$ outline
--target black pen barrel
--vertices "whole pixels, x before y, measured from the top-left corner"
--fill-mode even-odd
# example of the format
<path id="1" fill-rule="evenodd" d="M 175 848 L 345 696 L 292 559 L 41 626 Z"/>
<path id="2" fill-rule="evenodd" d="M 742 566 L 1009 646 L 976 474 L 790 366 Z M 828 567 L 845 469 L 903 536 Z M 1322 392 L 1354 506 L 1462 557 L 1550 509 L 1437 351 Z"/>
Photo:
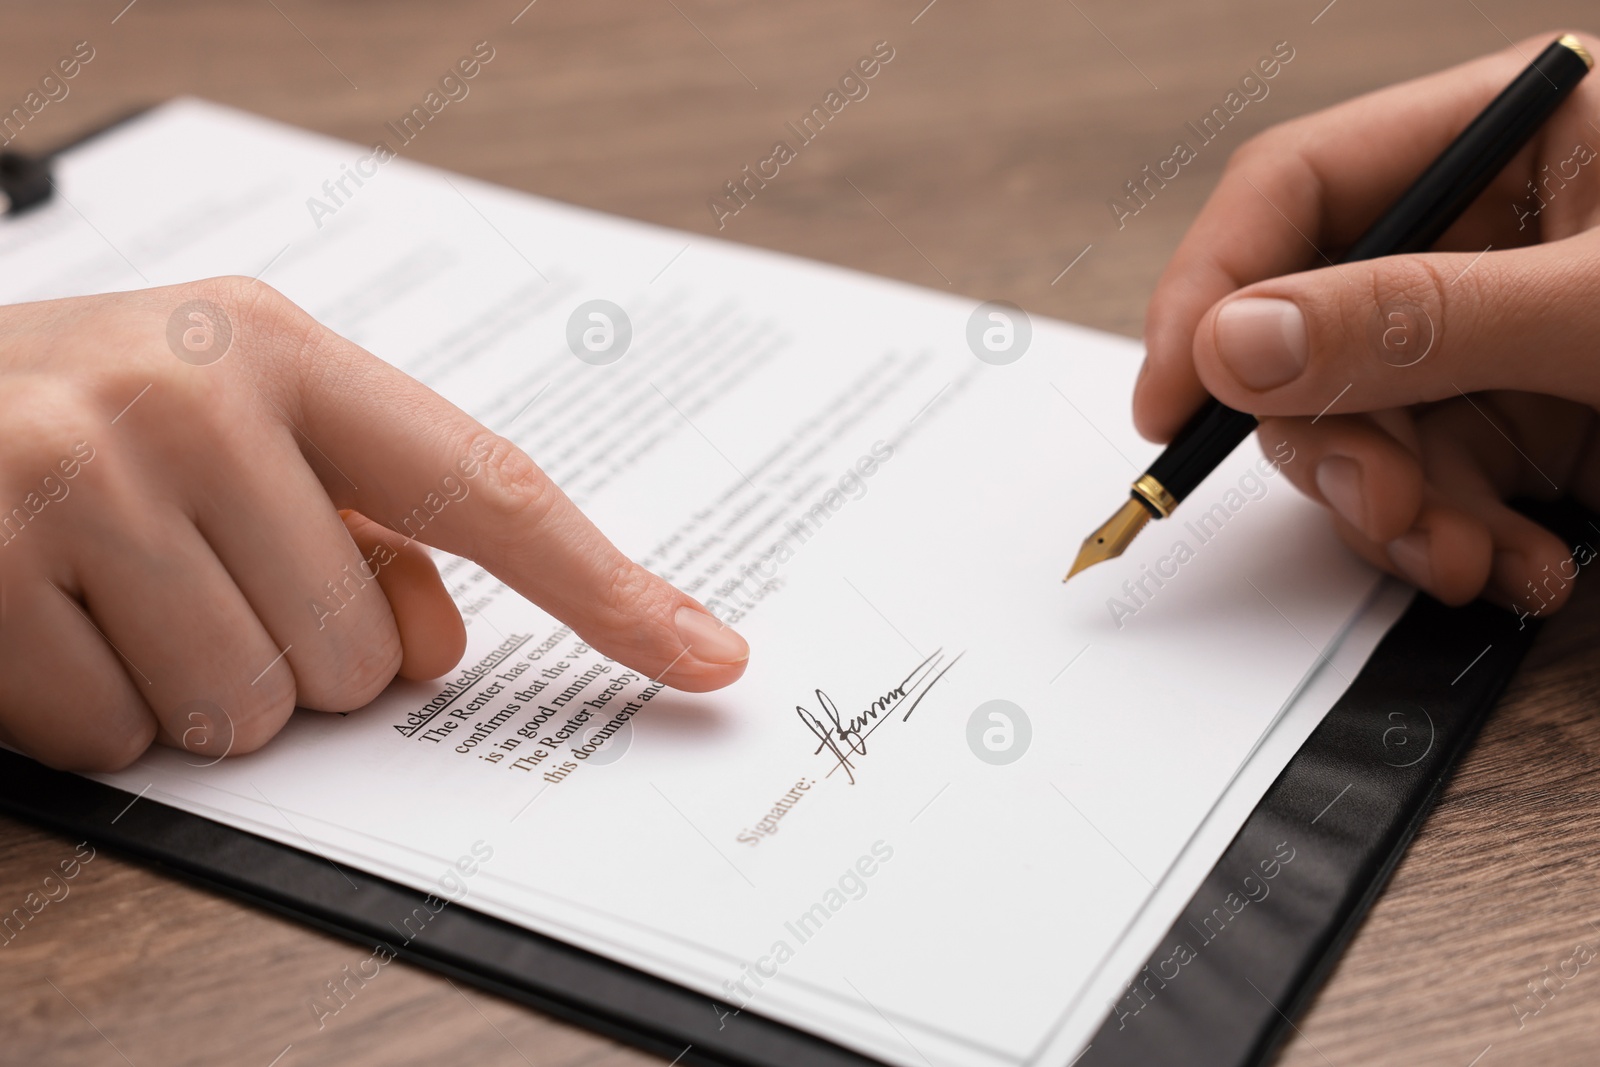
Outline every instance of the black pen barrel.
<path id="1" fill-rule="evenodd" d="M 1254 416 L 1231 408 L 1211 399 L 1190 420 L 1149 468 L 1147 474 L 1165 488 L 1174 501 L 1181 502 L 1254 431 L 1258 423 Z"/>
<path id="2" fill-rule="evenodd" d="M 1342 261 L 1347 262 L 1425 251 L 1453 224 L 1531 138 L 1590 69 L 1583 57 L 1559 41 L 1552 43 L 1488 105 L 1401 196 L 1352 246 Z"/>

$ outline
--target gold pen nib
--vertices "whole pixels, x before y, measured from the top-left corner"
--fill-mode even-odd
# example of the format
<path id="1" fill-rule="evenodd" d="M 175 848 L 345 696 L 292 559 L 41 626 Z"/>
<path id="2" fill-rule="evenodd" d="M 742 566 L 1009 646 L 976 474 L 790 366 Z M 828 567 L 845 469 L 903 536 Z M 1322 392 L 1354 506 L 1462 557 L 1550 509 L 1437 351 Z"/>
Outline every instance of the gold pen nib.
<path id="1" fill-rule="evenodd" d="M 1086 538 L 1064 582 L 1089 566 L 1120 556 L 1152 517 L 1150 510 L 1136 497 L 1131 498 L 1102 526 Z"/>

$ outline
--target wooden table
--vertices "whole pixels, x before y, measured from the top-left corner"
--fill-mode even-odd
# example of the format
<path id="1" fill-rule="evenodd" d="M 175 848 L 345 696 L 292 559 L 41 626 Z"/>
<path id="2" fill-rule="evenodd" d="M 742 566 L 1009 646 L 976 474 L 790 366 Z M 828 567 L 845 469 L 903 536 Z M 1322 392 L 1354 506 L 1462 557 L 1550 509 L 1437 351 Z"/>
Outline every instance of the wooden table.
<path id="1" fill-rule="evenodd" d="M 1376 1 L 1242 0 L 1147 3 L 816 0 L 787 6 L 696 0 L 319 3 L 300 0 L 111 0 L 12 7 L 0 35 L 0 104 L 9 109 L 80 39 L 96 50 L 65 98 L 41 111 L 14 147 L 37 149 L 137 105 L 188 92 L 368 144 L 481 39 L 497 52 L 465 99 L 407 148 L 410 157 L 549 196 L 702 234 L 717 232 L 707 202 L 877 42 L 888 40 L 896 55 L 859 100 L 723 230 L 723 236 L 1134 335 L 1160 266 L 1207 193 L 1232 145 L 1278 120 L 1565 25 L 1600 27 L 1579 0 Z M 1593 1062 L 1600 962 L 1586 967 L 1520 1027 L 1510 1004 L 1584 942 L 1600 949 L 1599 723 L 1585 709 L 1600 688 L 1600 597 L 1586 596 L 1550 627 L 1281 1060 L 1296 1067 L 1396 1062 L 1472 1064 Z M 9 1064 L 182 1064 L 641 1063 L 657 1061 L 422 971 L 393 965 L 320 1030 L 307 1002 L 322 983 L 365 956 L 355 947 L 102 854 L 0 954 L 0 1059 Z M 1220 98 L 1255 60 L 1286 39 L 1296 58 L 1215 144 L 1119 231 L 1106 202 L 1144 165 L 1165 157 L 1182 123 Z M 73 850 L 75 843 L 0 819 L 0 910 L 9 911 Z"/>

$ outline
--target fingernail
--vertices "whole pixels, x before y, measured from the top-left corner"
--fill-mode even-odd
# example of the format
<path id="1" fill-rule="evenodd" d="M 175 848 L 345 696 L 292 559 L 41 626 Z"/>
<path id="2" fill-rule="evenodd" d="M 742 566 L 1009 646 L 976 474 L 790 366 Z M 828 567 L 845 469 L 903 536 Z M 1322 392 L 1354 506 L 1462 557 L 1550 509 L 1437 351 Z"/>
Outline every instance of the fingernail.
<path id="1" fill-rule="evenodd" d="M 675 624 L 680 639 L 693 657 L 707 663 L 732 665 L 745 662 L 749 656 L 749 645 L 738 633 L 709 614 L 689 606 L 682 606 L 675 614 Z"/>
<path id="2" fill-rule="evenodd" d="M 1220 359 L 1232 374 L 1243 384 L 1252 389 L 1263 390 L 1283 385 L 1299 376 L 1307 363 L 1308 345 L 1305 319 L 1299 308 L 1291 301 L 1262 298 L 1243 298 L 1227 303 L 1218 314 L 1215 326 L 1215 339 Z"/>
<path id="3" fill-rule="evenodd" d="M 1364 527 L 1365 505 L 1362 492 L 1360 467 L 1354 460 L 1341 456 L 1332 455 L 1323 459 L 1316 468 L 1315 479 L 1318 489 L 1335 512 L 1347 522 L 1359 529 Z"/>
<path id="4" fill-rule="evenodd" d="M 1412 531 L 1389 542 L 1387 546 L 1387 554 L 1396 567 L 1415 585 L 1426 588 L 1431 582 L 1431 564 L 1428 535 L 1421 531 Z"/>

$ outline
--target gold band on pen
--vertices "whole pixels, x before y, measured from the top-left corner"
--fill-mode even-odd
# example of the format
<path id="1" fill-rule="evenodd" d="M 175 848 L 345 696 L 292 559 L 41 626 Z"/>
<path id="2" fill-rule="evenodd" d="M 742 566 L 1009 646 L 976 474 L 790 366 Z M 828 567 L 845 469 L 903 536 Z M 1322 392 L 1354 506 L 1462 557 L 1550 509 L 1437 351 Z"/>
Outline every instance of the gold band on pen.
<path id="1" fill-rule="evenodd" d="M 1157 480 L 1148 474 L 1144 474 L 1133 484 L 1132 491 L 1151 506 L 1162 518 L 1168 517 L 1179 503 L 1168 490 Z"/>
<path id="2" fill-rule="evenodd" d="M 1580 57 L 1589 69 L 1594 69 L 1594 59 L 1577 37 L 1571 34 L 1567 34 L 1558 39 L 1558 43 L 1569 49 Z"/>

